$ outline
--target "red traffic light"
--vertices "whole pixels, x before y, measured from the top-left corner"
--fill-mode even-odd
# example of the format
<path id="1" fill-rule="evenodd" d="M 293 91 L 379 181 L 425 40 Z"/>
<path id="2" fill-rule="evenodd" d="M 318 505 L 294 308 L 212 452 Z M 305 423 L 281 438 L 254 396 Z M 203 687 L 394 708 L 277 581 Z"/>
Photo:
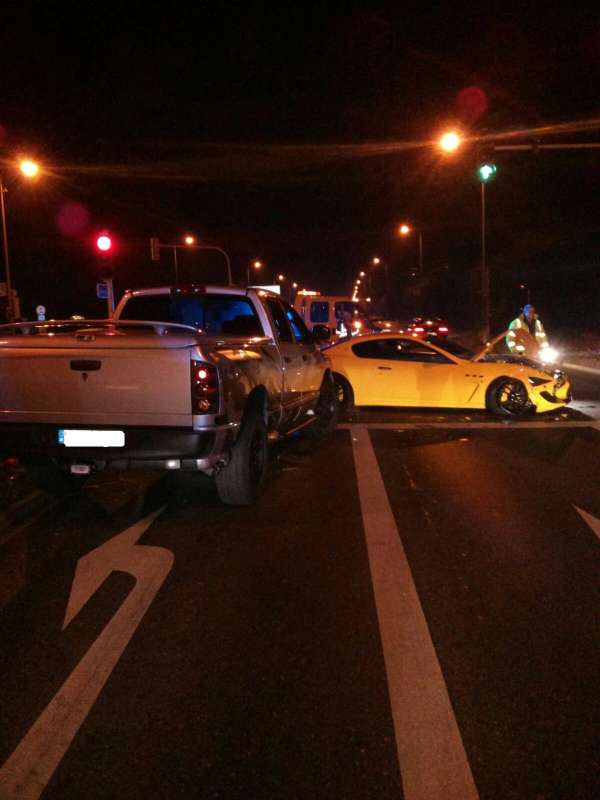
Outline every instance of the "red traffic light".
<path id="1" fill-rule="evenodd" d="M 113 246 L 113 242 L 111 236 L 107 233 L 103 233 L 98 235 L 96 239 L 96 247 L 102 254 L 107 254 L 111 251 Z"/>

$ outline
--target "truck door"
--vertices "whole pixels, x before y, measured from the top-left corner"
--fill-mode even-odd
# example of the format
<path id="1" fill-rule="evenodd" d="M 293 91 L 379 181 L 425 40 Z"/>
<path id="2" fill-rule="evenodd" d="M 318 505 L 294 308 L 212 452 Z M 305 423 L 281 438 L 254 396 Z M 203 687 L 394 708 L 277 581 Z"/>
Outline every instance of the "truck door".
<path id="1" fill-rule="evenodd" d="M 318 347 L 312 341 L 306 326 L 295 310 L 285 300 L 281 302 L 293 333 L 302 361 L 302 389 L 305 400 L 311 400 L 319 393 L 322 381 L 324 369 L 323 370 L 324 357 Z"/>
<path id="2" fill-rule="evenodd" d="M 296 343 L 292 331 L 286 312 L 279 301 L 274 298 L 267 297 L 265 303 L 272 319 L 273 328 L 281 354 L 283 362 L 283 373 L 282 404 L 287 415 L 294 409 L 300 408 L 303 403 L 305 361 L 303 359 L 301 350 Z"/>

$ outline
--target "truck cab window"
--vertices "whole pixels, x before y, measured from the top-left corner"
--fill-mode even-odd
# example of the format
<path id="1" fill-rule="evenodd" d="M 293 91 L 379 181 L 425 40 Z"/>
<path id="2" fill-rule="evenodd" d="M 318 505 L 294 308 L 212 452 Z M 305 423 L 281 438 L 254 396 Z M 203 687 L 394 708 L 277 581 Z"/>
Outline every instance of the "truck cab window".
<path id="1" fill-rule="evenodd" d="M 286 342 L 293 342 L 293 338 L 290 326 L 284 310 L 279 302 L 271 298 L 269 298 L 265 301 L 273 319 L 275 332 L 279 341 Z"/>

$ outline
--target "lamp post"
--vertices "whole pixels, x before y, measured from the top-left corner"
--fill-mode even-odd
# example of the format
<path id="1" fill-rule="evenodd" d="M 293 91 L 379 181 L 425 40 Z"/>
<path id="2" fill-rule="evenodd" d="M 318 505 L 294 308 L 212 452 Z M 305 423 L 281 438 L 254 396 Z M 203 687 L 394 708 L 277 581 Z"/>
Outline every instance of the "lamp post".
<path id="1" fill-rule="evenodd" d="M 478 175 L 481 186 L 481 295 L 482 335 L 485 342 L 489 339 L 490 327 L 490 280 L 489 269 L 487 264 L 486 241 L 486 193 L 485 188 L 487 183 L 492 180 L 497 170 L 496 164 L 489 162 L 485 162 L 478 167 Z"/>
<path id="2" fill-rule="evenodd" d="M 423 237 L 421 229 L 417 229 L 418 259 L 418 272 L 420 278 L 423 273 Z M 406 237 L 413 233 L 413 228 L 406 223 L 402 223 L 398 228 L 398 232 L 401 237 Z"/>
<path id="3" fill-rule="evenodd" d="M 6 208 L 4 194 L 8 191 L 4 184 L 3 177 L 0 172 L 0 213 L 2 226 L 3 246 L 3 250 L 5 270 L 5 279 L 7 295 L 7 307 L 6 312 L 8 321 L 13 322 L 15 318 L 15 308 L 13 295 L 8 244 L 6 217 Z M 23 175 L 29 179 L 35 179 L 39 173 L 39 165 L 35 162 L 29 159 L 24 159 L 20 162 L 19 167 Z"/>
<path id="4" fill-rule="evenodd" d="M 253 269 L 257 270 L 257 271 L 261 269 L 263 265 L 263 263 L 259 260 L 254 260 L 251 265 Z M 250 275 L 251 273 L 250 264 L 247 268 L 247 282 L 249 286 L 251 282 Z"/>
<path id="5" fill-rule="evenodd" d="M 150 242 L 151 256 L 152 260 L 159 260 L 159 253 L 160 249 L 171 249 L 173 253 L 173 257 L 175 273 L 175 283 L 178 283 L 178 258 L 177 253 L 178 249 L 189 249 L 219 252 L 225 259 L 228 277 L 228 286 L 233 284 L 230 258 L 223 248 L 217 246 L 197 245 L 195 236 L 188 234 L 182 238 L 185 244 L 162 244 L 157 237 L 151 237 Z"/>

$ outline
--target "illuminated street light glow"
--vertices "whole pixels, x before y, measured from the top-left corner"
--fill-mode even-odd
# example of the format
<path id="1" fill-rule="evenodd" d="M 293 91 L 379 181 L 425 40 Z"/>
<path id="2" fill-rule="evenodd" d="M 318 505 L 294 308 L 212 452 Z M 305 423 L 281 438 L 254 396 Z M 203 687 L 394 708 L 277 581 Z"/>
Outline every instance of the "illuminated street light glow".
<path id="1" fill-rule="evenodd" d="M 259 260 L 255 260 L 253 263 L 253 267 L 256 269 L 260 269 L 262 266 L 262 262 Z"/>
<path id="2" fill-rule="evenodd" d="M 20 161 L 19 167 L 21 171 L 25 176 L 29 178 L 33 178 L 37 176 L 39 172 L 39 165 L 35 162 L 29 159 L 24 159 Z"/>
<path id="3" fill-rule="evenodd" d="M 406 236 L 410 234 L 412 230 L 410 226 L 407 224 L 401 224 L 398 229 L 398 233 L 402 236 Z"/>
<path id="4" fill-rule="evenodd" d="M 362 270 L 359 274 L 361 278 L 365 276 L 366 273 L 363 271 Z"/>
<path id="5" fill-rule="evenodd" d="M 381 263 L 381 262 L 380 258 L 376 257 L 375 256 L 372 260 L 372 264 L 375 265 L 377 265 Z"/>
<path id="6" fill-rule="evenodd" d="M 279 274 L 277 277 L 278 282 L 279 281 L 281 281 L 285 280 L 285 276 L 283 274 Z"/>
<path id="7" fill-rule="evenodd" d="M 456 131 L 447 131 L 442 135 L 438 141 L 438 145 L 441 150 L 446 153 L 453 153 L 459 148 L 462 142 L 461 138 Z"/>
<path id="8" fill-rule="evenodd" d="M 191 246 L 189 245 L 194 245 L 196 242 L 196 238 L 191 235 L 187 235 L 184 237 L 184 241 L 186 245 Z"/>

